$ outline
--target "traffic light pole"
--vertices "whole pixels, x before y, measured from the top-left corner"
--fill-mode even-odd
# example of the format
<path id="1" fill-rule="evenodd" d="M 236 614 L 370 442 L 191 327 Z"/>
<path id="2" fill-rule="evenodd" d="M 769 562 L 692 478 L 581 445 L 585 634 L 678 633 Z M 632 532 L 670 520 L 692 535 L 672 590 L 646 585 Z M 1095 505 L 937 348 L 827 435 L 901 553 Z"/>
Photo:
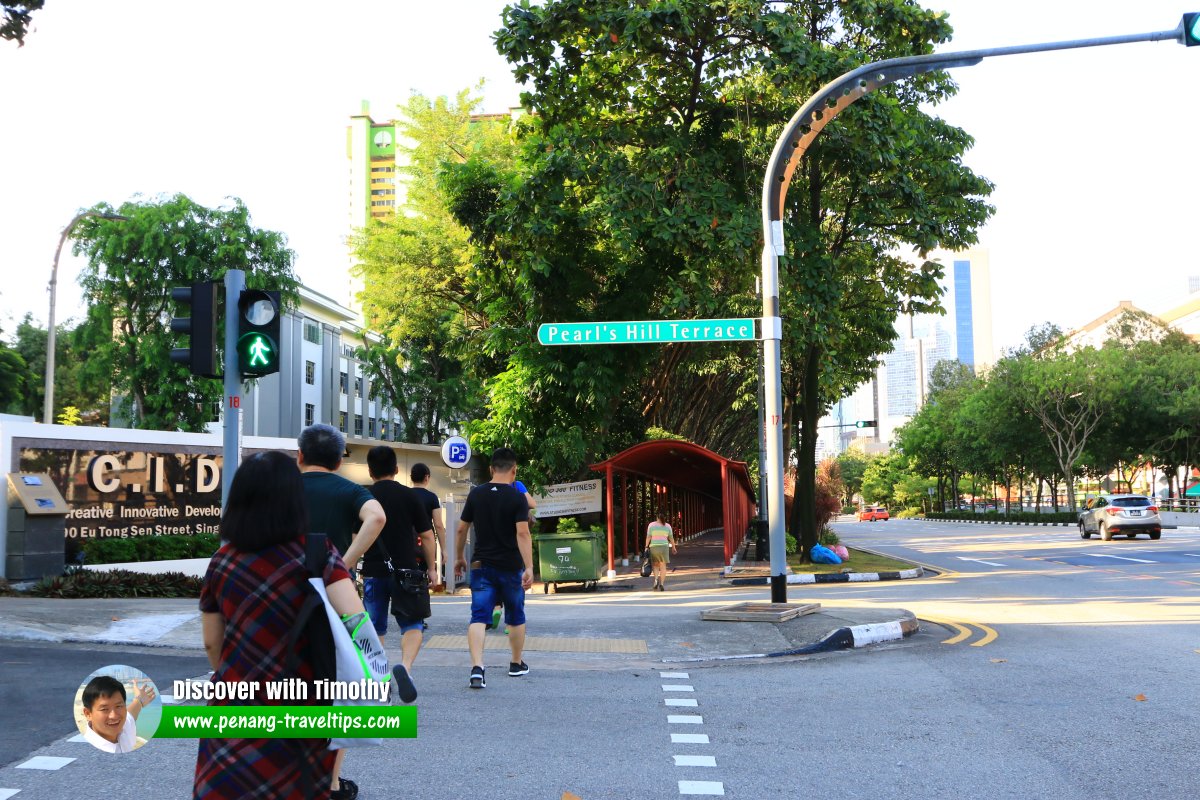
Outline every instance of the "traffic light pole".
<path id="1" fill-rule="evenodd" d="M 234 474 L 240 462 L 241 448 L 241 416 L 242 386 L 238 360 L 238 310 L 239 300 L 245 287 L 245 272 L 240 270 L 228 270 L 225 275 L 225 335 L 224 358 L 223 427 L 222 508 L 227 501 Z"/>
<path id="2" fill-rule="evenodd" d="M 1188 14 L 1177 28 L 1167 31 L 891 59 L 867 64 L 840 76 L 823 87 L 800 108 L 784 128 L 775 145 L 765 175 L 762 197 L 764 247 L 762 256 L 763 314 L 762 336 L 765 367 L 765 416 L 767 449 L 771 601 L 777 603 L 786 602 L 786 572 L 783 477 L 784 469 L 780 354 L 782 334 L 779 294 L 779 260 L 786 255 L 783 218 L 786 195 L 792 178 L 805 153 L 825 125 L 849 105 L 870 92 L 901 79 L 928 72 L 979 64 L 984 58 L 1131 43 L 1170 40 L 1190 45 L 1196 32 L 1196 18 Z"/>

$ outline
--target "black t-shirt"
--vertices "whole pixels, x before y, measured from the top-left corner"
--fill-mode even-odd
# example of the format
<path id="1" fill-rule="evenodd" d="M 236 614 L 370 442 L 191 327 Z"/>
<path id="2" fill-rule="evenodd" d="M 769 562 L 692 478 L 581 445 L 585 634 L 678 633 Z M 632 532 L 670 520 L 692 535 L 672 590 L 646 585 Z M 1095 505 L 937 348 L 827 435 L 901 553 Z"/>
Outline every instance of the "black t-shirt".
<path id="1" fill-rule="evenodd" d="M 310 532 L 326 533 L 340 554 L 344 554 L 351 544 L 352 533 L 360 527 L 359 513 L 363 505 L 372 499 L 371 493 L 364 487 L 334 473 L 318 471 L 311 471 L 301 474 L 309 512 Z"/>
<path id="2" fill-rule="evenodd" d="M 417 495 L 426 511 L 432 520 L 434 510 L 441 508 L 437 495 L 432 491 L 425 487 L 414 487 L 413 490 Z"/>
<path id="3" fill-rule="evenodd" d="M 520 571 L 525 565 L 516 541 L 517 523 L 528 521 L 528 500 L 510 484 L 498 483 L 488 483 L 475 487 L 469 494 L 460 517 L 462 521 L 475 524 L 475 536 L 473 557 L 486 566 L 505 571 Z"/>
<path id="4" fill-rule="evenodd" d="M 416 545 L 417 535 L 431 529 L 432 525 L 430 518 L 413 490 L 393 480 L 381 480 L 370 486 L 370 492 L 381 504 L 388 519 L 379 535 L 388 552 L 394 569 L 418 569 Z M 388 577 L 388 570 L 377 541 L 364 553 L 362 574 L 366 577 Z"/>

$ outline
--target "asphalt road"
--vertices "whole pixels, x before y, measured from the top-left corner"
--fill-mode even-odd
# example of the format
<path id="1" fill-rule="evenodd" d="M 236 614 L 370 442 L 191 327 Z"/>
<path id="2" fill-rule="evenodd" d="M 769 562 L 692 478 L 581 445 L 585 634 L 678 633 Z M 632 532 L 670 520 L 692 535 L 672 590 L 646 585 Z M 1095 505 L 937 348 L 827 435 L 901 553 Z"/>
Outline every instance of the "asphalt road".
<path id="1" fill-rule="evenodd" d="M 417 662 L 419 736 L 349 753 L 344 774 L 359 782 L 364 800 L 418 796 L 430 800 L 468 797 L 559 800 L 568 791 L 581 798 L 794 797 L 1105 800 L 1192 798 L 1200 768 L 1195 673 L 1200 664 L 1200 564 L 1184 560 L 1200 550 L 1200 531 L 1167 531 L 1161 541 L 1082 541 L 1074 529 L 962 525 L 897 521 L 837 525 L 844 541 L 935 566 L 939 577 L 912 581 L 789 587 L 789 600 L 910 609 L 925 621 L 921 634 L 902 642 L 815 657 L 698 665 L 636 664 L 603 654 L 531 661 L 531 675 L 513 679 L 492 668 L 484 692 L 468 690 L 462 654 L 428 651 Z M 55 718 L 28 752 L 78 760 L 61 771 L 0 769 L 0 788 L 22 789 L 18 798 L 143 798 L 151 775 L 155 797 L 188 797 L 196 741 L 156 739 L 112 768 L 112 757 L 50 734 L 70 721 L 46 705 L 43 716 Z M 576 616 L 585 625 L 616 630 L 622 604 L 647 602 L 641 594 L 554 596 L 538 612 Z M 62 654 L 6 645 L 4 661 L 24 654 L 39 662 Z M 41 681 L 32 665 L 19 675 L 6 663 L 2 686 L 14 678 Z M 78 681 L 89 665 L 62 666 L 63 686 Z M 172 658 L 146 649 L 134 663 L 148 671 L 149 657 Z M 36 715 L 36 698 L 29 698 L 19 716 Z M 678 604 L 711 605 L 681 594 Z"/>

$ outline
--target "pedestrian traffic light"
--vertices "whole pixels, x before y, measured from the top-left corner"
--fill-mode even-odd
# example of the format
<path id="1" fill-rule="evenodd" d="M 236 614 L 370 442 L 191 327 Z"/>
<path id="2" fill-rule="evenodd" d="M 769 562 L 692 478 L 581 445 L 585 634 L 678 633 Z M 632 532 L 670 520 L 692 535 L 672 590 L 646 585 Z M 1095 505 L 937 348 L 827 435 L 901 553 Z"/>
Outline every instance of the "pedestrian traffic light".
<path id="1" fill-rule="evenodd" d="M 860 420 L 855 422 L 855 427 L 858 428 L 876 427 L 876 420 Z"/>
<path id="2" fill-rule="evenodd" d="M 1183 39 L 1182 43 L 1188 46 L 1200 45 L 1200 12 L 1190 12 L 1184 14 L 1182 20 Z"/>
<path id="3" fill-rule="evenodd" d="M 242 289 L 238 304 L 238 329 L 237 352 L 239 373 L 243 376 L 261 376 L 279 372 L 280 308 L 280 293 L 276 291 L 251 289 Z"/>
<path id="4" fill-rule="evenodd" d="M 188 346 L 183 348 L 173 348 L 170 354 L 171 361 L 187 366 L 193 374 L 205 377 L 220 377 L 217 369 L 216 344 L 218 297 L 218 284 L 214 282 L 195 283 L 189 287 L 175 287 L 171 289 L 171 297 L 178 304 L 190 306 L 191 317 L 172 317 L 169 329 L 175 333 L 188 334 Z"/>

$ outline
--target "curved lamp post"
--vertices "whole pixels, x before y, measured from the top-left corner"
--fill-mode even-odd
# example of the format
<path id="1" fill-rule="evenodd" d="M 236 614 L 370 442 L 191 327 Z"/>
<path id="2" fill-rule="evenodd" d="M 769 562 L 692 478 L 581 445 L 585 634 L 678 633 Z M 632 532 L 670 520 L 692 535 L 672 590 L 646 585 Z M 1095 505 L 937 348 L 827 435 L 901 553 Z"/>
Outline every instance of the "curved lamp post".
<path id="1" fill-rule="evenodd" d="M 127 221 L 129 217 L 112 213 L 92 211 L 85 211 L 77 214 L 63 230 L 56 251 L 48 288 L 50 299 L 47 336 L 46 370 L 44 396 L 43 424 L 53 424 L 56 331 L 55 322 L 55 308 L 58 264 L 63 245 L 76 225 L 86 217 L 96 217 L 102 219 L 118 221 Z"/>

